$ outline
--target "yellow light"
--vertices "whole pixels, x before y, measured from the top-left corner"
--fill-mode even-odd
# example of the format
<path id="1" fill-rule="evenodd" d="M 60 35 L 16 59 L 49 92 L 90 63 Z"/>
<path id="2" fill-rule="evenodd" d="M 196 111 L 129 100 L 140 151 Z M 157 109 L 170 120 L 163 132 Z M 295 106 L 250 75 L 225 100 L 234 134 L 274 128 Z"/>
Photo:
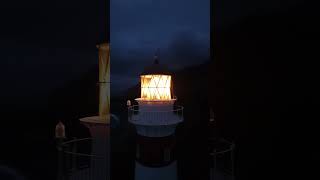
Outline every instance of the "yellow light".
<path id="1" fill-rule="evenodd" d="M 171 98 L 171 76 L 169 75 L 142 75 L 141 78 L 141 97 L 142 99 L 151 100 L 170 100 Z"/>

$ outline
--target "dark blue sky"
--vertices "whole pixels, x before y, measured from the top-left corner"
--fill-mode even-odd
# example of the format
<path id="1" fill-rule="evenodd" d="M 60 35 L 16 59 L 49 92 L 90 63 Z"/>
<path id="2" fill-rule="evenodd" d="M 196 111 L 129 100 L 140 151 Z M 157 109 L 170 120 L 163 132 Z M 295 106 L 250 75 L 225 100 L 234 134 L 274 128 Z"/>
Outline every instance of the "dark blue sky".
<path id="1" fill-rule="evenodd" d="M 109 30 L 107 26 L 109 19 L 108 0 L 93 1 L 89 0 L 28 0 L 4 1 L 0 7 L 0 80 L 2 84 L 0 96 L 2 104 L 13 104 L 46 103 L 49 95 L 57 89 L 72 80 L 81 78 L 84 74 L 97 65 L 98 61 L 97 51 L 95 45 L 99 42 L 105 40 Z M 122 89 L 137 83 L 138 74 L 144 66 L 152 62 L 153 55 L 158 47 L 161 62 L 176 68 L 202 62 L 208 55 L 209 41 L 210 0 L 116 0 L 111 0 L 111 59 L 112 87 Z M 280 10 L 283 5 L 277 0 L 263 0 L 259 1 L 245 0 L 240 2 L 235 0 L 224 0 L 222 1 L 215 1 L 216 7 L 213 7 L 217 28 L 223 27 L 238 21 L 244 16 L 265 13 Z M 294 4 L 299 0 L 287 2 Z"/>
<path id="2" fill-rule="evenodd" d="M 110 24 L 111 57 L 112 87 L 113 92 L 125 89 L 137 83 L 138 81 L 138 75 L 146 65 L 152 63 L 152 58 L 156 50 L 159 49 L 159 54 L 160 62 L 167 64 L 174 69 L 200 63 L 207 59 L 209 55 L 210 39 L 210 3 L 213 3 L 213 19 L 217 29 L 224 28 L 240 21 L 247 16 L 253 16 L 274 13 L 296 5 L 300 0 L 285 1 L 273 0 L 259 0 L 261 1 L 247 0 L 240 1 L 232 0 L 215 1 L 205 0 L 138 0 L 134 1 L 128 0 L 110 0 L 111 11 L 110 16 L 111 23 Z"/>
<path id="3" fill-rule="evenodd" d="M 209 57 L 210 36 L 210 0 L 163 0 L 159 1 L 155 0 L 139 0 L 135 1 L 127 0 L 111 0 L 110 6 L 111 8 L 111 27 L 110 41 L 111 43 L 111 66 L 112 90 L 126 89 L 138 82 L 138 75 L 146 65 L 152 63 L 153 54 L 159 49 L 159 53 L 160 63 L 164 63 L 173 68 L 179 68 L 203 62 Z"/>

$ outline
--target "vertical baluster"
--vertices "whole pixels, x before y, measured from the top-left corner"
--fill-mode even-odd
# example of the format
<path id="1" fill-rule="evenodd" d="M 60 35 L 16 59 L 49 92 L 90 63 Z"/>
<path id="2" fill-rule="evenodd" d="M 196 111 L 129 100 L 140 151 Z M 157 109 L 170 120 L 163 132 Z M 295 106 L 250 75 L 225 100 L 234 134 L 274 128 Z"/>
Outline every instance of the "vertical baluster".
<path id="1" fill-rule="evenodd" d="M 77 142 L 72 143 L 74 144 L 72 150 L 72 154 L 73 152 L 72 157 L 72 169 L 74 172 L 77 168 L 76 165 L 76 161 L 77 155 L 76 157 L 77 149 Z M 75 137 L 74 139 L 76 139 Z"/>
<path id="2" fill-rule="evenodd" d="M 231 147 L 232 145 L 231 152 L 231 170 L 232 180 L 236 179 L 235 178 L 235 173 L 234 175 L 235 171 L 234 173 L 235 169 L 233 168 L 235 168 L 234 163 L 234 150 L 235 146 L 233 142 L 232 144 Z"/>

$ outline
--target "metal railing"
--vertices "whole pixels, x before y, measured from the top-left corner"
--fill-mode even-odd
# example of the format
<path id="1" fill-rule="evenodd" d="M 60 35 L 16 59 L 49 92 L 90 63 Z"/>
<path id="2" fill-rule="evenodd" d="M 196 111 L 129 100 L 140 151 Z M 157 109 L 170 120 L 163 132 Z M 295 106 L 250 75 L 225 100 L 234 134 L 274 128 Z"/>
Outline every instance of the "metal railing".
<path id="1" fill-rule="evenodd" d="M 128 106 L 128 120 L 133 123 L 146 126 L 151 125 L 151 126 L 156 125 L 169 125 L 178 123 L 182 121 L 183 121 L 183 110 L 184 110 L 183 106 L 179 106 L 175 105 L 172 106 L 172 109 L 167 109 L 167 108 L 163 110 L 157 110 L 159 108 L 155 108 L 156 110 L 151 110 L 141 109 L 138 105 Z"/>
<path id="2" fill-rule="evenodd" d="M 59 155 L 59 163 L 58 180 L 97 180 L 108 179 L 106 174 L 107 168 L 107 157 L 96 155 L 92 153 L 92 148 L 93 138 L 84 138 L 82 139 L 76 139 L 61 143 L 58 145 Z"/>
<path id="3" fill-rule="evenodd" d="M 212 162 L 210 170 L 210 179 L 213 180 L 234 180 L 235 178 L 234 170 L 235 166 L 234 161 L 234 154 L 235 144 L 232 142 L 222 138 L 212 138 L 210 139 L 209 140 L 209 154 L 211 157 Z"/>

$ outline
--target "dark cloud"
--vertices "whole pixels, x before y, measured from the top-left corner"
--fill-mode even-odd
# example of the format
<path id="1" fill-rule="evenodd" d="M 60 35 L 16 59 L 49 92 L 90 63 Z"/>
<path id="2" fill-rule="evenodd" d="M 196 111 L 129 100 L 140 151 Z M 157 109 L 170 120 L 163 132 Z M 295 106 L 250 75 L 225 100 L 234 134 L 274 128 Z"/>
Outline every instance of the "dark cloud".
<path id="1" fill-rule="evenodd" d="M 188 0 L 186 1 L 179 0 L 171 1 L 166 0 L 162 1 L 134 1 L 119 0 L 121 1 L 113 0 L 111 2 L 111 41 L 113 49 L 118 48 L 125 49 L 138 47 L 143 50 L 148 51 L 153 48 L 167 46 L 168 44 L 176 33 L 182 31 L 186 31 L 201 32 L 208 35 L 210 25 L 209 22 L 210 17 L 209 0 L 198 1 L 196 2 Z"/>
<path id="2" fill-rule="evenodd" d="M 182 32 L 175 35 L 171 42 L 167 45 L 169 46 L 158 50 L 157 53 L 159 57 L 160 63 L 165 64 L 169 66 L 171 70 L 180 69 L 184 67 L 189 66 L 209 60 L 209 39 L 207 39 L 207 43 L 204 43 L 204 40 L 198 37 L 195 33 L 186 32 Z M 153 56 L 156 50 L 145 52 L 139 49 L 125 51 L 123 55 L 115 50 L 112 51 L 111 60 L 111 71 L 112 87 L 114 91 L 123 91 L 139 82 L 139 74 L 143 71 L 144 67 L 153 63 Z"/>
<path id="3" fill-rule="evenodd" d="M 159 1 L 141 0 L 137 1 L 121 0 L 111 0 L 111 70 L 114 88 L 123 89 L 129 88 L 130 80 L 136 79 L 145 66 L 153 63 L 153 57 L 157 50 L 161 63 L 169 64 L 171 68 L 180 68 L 184 66 L 199 63 L 200 57 L 209 55 L 209 42 L 210 38 L 209 34 L 210 28 L 210 0 L 192 1 L 194 0 L 167 0 Z"/>

